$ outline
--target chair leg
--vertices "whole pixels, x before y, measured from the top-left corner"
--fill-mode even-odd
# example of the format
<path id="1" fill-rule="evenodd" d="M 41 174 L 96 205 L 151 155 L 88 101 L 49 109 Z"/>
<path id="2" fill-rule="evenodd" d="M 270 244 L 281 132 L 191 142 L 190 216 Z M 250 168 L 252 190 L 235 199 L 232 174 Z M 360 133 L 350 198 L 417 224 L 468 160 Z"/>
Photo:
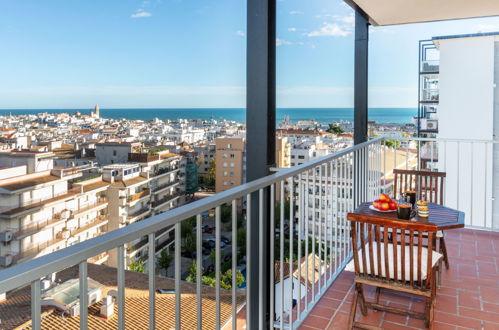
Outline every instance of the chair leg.
<path id="1" fill-rule="evenodd" d="M 445 241 L 445 239 L 446 238 L 442 237 L 440 239 L 440 250 L 441 250 L 444 257 L 444 261 L 445 263 L 446 269 L 449 269 L 449 264 L 447 252 Z"/>
<path id="2" fill-rule="evenodd" d="M 367 308 L 364 295 L 363 288 L 362 284 L 358 283 L 356 283 L 356 290 L 358 291 L 359 305 L 360 305 L 362 314 L 365 316 L 367 315 Z"/>
<path id="3" fill-rule="evenodd" d="M 441 260 L 438 264 L 438 287 L 441 287 L 442 277 L 442 273 L 443 263 Z"/>
<path id="4" fill-rule="evenodd" d="M 375 303 L 378 304 L 379 304 L 379 300 L 381 291 L 381 287 L 377 287 L 376 290 L 375 299 Z"/>
<path id="5" fill-rule="evenodd" d="M 358 291 L 356 290 L 354 290 L 354 294 L 352 302 L 351 312 L 350 312 L 348 329 L 353 329 L 354 320 L 355 320 L 357 306 L 358 296 Z"/>

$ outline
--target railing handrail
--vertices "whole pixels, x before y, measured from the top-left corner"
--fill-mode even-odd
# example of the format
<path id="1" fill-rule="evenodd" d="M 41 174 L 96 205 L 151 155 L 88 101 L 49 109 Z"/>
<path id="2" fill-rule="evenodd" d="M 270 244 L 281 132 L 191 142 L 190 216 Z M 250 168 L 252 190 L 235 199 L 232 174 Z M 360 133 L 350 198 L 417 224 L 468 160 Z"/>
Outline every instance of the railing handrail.
<path id="1" fill-rule="evenodd" d="M 0 293 L 6 292 L 30 283 L 47 275 L 78 264 L 96 255 L 123 245 L 140 237 L 148 235 L 166 227 L 174 225 L 184 220 L 218 206 L 227 203 L 294 176 L 317 167 L 326 162 L 331 161 L 375 143 L 381 141 L 383 137 L 379 137 L 342 150 L 333 154 L 327 155 L 293 167 L 241 185 L 217 194 L 148 218 L 143 221 L 133 223 L 124 227 L 54 252 L 5 269 L 0 272 Z"/>
<path id="2" fill-rule="evenodd" d="M 386 137 L 382 137 L 382 139 L 386 140 L 409 141 L 436 142 L 453 142 L 476 143 L 490 143 L 494 144 L 499 143 L 499 138 L 498 140 L 488 139 L 468 139 L 446 138 L 440 138 L 442 137 L 435 138 L 431 138 L 409 137 L 398 137 L 394 138 Z"/>

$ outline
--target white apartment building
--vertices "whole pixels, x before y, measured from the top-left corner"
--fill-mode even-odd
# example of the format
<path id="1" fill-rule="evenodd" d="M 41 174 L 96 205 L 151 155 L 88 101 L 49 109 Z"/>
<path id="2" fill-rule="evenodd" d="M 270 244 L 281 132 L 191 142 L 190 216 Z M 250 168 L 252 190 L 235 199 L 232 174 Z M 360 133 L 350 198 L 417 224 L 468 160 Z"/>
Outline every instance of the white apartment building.
<path id="1" fill-rule="evenodd" d="M 293 144 L 291 150 L 291 166 L 295 166 L 300 165 L 309 161 L 313 159 L 325 156 L 330 153 L 330 149 L 322 145 L 319 138 L 315 138 L 311 140 L 304 139 L 300 142 Z"/>
<path id="2" fill-rule="evenodd" d="M 134 163 L 114 164 L 103 167 L 103 179 L 110 183 L 107 193 L 109 201 L 109 230 L 120 228 L 153 215 L 161 213 L 178 206 L 184 202 L 185 186 L 185 165 L 182 160 L 181 156 L 163 150 L 153 154 L 141 153 L 130 154 L 129 160 Z M 147 236 L 126 244 L 126 263 L 128 267 L 135 261 L 139 259 L 147 261 Z M 158 253 L 173 240 L 173 227 L 156 233 L 156 249 Z M 117 258 L 116 251 L 111 251 L 108 265 L 117 266 Z"/>
<path id="3" fill-rule="evenodd" d="M 438 138 L 451 139 L 496 140 L 499 135 L 499 90 L 497 86 L 499 79 L 499 32 L 463 35 L 443 36 L 431 38 L 439 54 L 439 61 L 432 65 L 438 69 L 438 104 L 436 112 L 438 116 Z M 446 187 L 447 191 L 455 191 L 455 194 L 446 194 L 445 205 L 459 209 L 466 213 L 466 225 L 472 225 L 474 218 L 481 219 L 485 214 L 492 214 L 492 221 L 499 226 L 499 199 L 493 197 L 499 196 L 499 178 L 493 174 L 499 171 L 499 145 L 490 143 L 488 145 L 456 142 L 439 143 L 432 156 L 437 158 L 437 169 L 447 172 L 447 177 L 458 177 L 460 180 L 447 180 Z M 484 204 L 482 208 L 472 208 L 472 204 Z M 493 185 L 483 184 L 492 179 Z"/>
<path id="4" fill-rule="evenodd" d="M 107 202 L 104 192 L 109 185 L 101 180 L 100 175 L 82 178 L 82 168 L 55 168 L 53 164 L 54 153 L 50 152 L 8 151 L 0 153 L 0 223 L 0 267 L 7 267 L 15 263 L 23 262 L 99 235 L 107 231 Z M 103 254 L 96 257 L 91 262 L 104 262 L 107 256 Z"/>
<path id="5" fill-rule="evenodd" d="M 205 131 L 202 129 L 188 128 L 183 128 L 179 129 L 175 129 L 168 132 L 164 135 L 170 140 L 179 143 L 186 142 L 190 144 L 205 140 Z"/>

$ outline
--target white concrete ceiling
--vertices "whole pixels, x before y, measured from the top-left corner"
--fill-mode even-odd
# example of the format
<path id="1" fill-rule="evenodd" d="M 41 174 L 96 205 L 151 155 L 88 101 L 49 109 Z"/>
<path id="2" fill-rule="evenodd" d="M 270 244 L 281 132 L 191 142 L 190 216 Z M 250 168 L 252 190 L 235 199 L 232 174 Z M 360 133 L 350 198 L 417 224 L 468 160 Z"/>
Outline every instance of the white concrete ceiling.
<path id="1" fill-rule="evenodd" d="M 437 21 L 490 16 L 499 16 L 499 0 L 344 0 L 352 7 L 360 7 L 369 17 L 371 24 L 380 26 Z"/>

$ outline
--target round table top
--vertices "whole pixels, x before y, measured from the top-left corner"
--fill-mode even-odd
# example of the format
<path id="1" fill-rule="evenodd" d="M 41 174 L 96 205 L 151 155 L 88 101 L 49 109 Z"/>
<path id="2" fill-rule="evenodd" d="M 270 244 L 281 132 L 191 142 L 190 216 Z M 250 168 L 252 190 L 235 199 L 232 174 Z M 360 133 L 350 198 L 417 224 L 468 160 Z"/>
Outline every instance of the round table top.
<path id="1" fill-rule="evenodd" d="M 429 213 L 429 217 L 425 218 L 417 215 L 411 219 L 413 221 L 436 226 L 440 230 L 446 230 L 464 227 L 464 212 L 460 211 L 434 203 L 428 203 Z M 397 212 L 392 212 L 388 213 L 371 210 L 369 207 L 373 202 L 361 204 L 353 213 L 368 216 L 372 216 L 377 218 L 398 219 Z"/>

